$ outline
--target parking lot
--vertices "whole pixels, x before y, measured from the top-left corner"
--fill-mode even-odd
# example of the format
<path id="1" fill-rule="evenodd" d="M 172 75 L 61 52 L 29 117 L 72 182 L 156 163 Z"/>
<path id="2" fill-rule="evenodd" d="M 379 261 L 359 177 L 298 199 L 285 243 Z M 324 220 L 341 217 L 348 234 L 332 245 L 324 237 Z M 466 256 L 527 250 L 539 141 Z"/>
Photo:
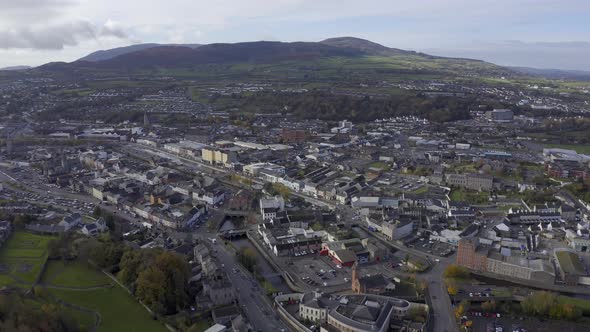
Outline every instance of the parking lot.
<path id="1" fill-rule="evenodd" d="M 428 234 L 423 237 L 419 238 L 415 241 L 408 244 L 408 247 L 433 255 L 445 257 L 451 255 L 455 251 L 455 247 L 450 244 L 441 242 L 434 240 L 430 240 Z"/>
<path id="2" fill-rule="evenodd" d="M 289 266 L 293 274 L 298 276 L 306 283 L 312 286 L 323 287 L 327 287 L 340 285 L 350 283 L 350 268 L 340 267 L 332 262 L 330 259 L 325 256 L 320 256 L 317 254 L 292 258 L 292 265 Z"/>
<path id="3" fill-rule="evenodd" d="M 563 321 L 542 320 L 537 318 L 523 317 L 518 317 L 512 318 L 503 316 L 499 318 L 495 317 L 477 317 L 472 315 L 468 315 L 468 318 L 473 322 L 472 329 L 473 332 L 493 332 L 497 331 L 508 332 L 553 332 L 557 331 L 580 332 L 584 332 L 588 331 L 588 326 L 584 326 L 573 322 Z"/>

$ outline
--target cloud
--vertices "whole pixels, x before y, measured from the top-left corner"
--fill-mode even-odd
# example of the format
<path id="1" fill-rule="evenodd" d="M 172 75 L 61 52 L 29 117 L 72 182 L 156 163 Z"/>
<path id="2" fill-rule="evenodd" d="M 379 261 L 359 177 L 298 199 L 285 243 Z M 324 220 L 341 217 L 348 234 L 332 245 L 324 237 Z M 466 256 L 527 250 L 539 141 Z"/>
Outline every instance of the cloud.
<path id="1" fill-rule="evenodd" d="M 16 25 L 21 26 L 41 21 L 48 22 L 62 16 L 64 12 L 73 7 L 76 4 L 70 0 L 0 0 L 0 27 L 12 27 Z"/>
<path id="2" fill-rule="evenodd" d="M 121 39 L 125 39 L 127 35 L 119 26 L 108 20 L 102 28 L 98 29 L 93 25 L 86 21 L 75 21 L 75 22 L 30 28 L 26 27 L 15 29 L 0 31 L 0 49 L 27 49 L 50 50 L 60 50 L 67 46 L 75 46 L 84 41 L 102 38 L 103 37 L 112 37 Z"/>
<path id="3" fill-rule="evenodd" d="M 440 48 L 422 49 L 424 52 L 436 55 L 459 57 L 467 57 L 485 60 L 499 65 L 565 69 L 576 70 L 590 70 L 590 64 L 587 59 L 590 59 L 590 42 L 580 41 L 548 42 L 526 42 L 518 40 L 510 40 L 506 41 L 476 41 L 451 48 Z"/>
<path id="4" fill-rule="evenodd" d="M 114 37 L 122 39 L 126 39 L 128 38 L 128 34 L 124 31 L 123 27 L 117 22 L 113 21 L 109 19 L 103 26 L 100 32 L 100 35 L 103 36 L 110 37 Z"/>

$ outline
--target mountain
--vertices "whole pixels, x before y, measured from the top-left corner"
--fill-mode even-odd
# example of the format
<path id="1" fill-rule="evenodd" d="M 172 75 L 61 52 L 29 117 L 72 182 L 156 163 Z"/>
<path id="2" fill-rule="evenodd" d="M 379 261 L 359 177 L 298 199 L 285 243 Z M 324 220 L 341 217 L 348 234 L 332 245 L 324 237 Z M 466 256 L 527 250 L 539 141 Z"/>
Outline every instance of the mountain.
<path id="1" fill-rule="evenodd" d="M 369 55 L 382 56 L 410 55 L 414 55 L 419 54 L 413 51 L 409 51 L 387 47 L 380 44 L 363 39 L 352 37 L 338 37 L 326 39 L 320 42 L 321 44 L 328 45 L 341 48 L 345 48 L 358 50 Z"/>
<path id="2" fill-rule="evenodd" d="M 12 66 L 8 67 L 0 68 L 0 71 L 18 71 L 31 69 L 33 67 L 27 66 Z"/>
<path id="3" fill-rule="evenodd" d="M 524 67 L 508 67 L 516 71 L 528 75 L 537 76 L 546 78 L 551 79 L 567 79 L 575 80 L 590 81 L 590 71 L 574 70 L 552 69 L 547 69 Z"/>
<path id="4" fill-rule="evenodd" d="M 144 50 L 157 47 L 170 46 L 179 46 L 192 48 L 196 48 L 202 45 L 197 44 L 167 44 L 148 43 L 142 44 L 133 45 L 105 50 L 100 50 L 92 53 L 84 57 L 77 60 L 78 61 L 96 62 L 108 60 L 116 57 L 130 53 Z"/>
<path id="5" fill-rule="evenodd" d="M 290 43 L 262 41 L 258 42 L 249 42 L 230 44 L 211 44 L 201 46 L 195 49 L 181 46 L 164 46 L 151 48 L 122 55 L 109 60 L 97 63 L 99 67 L 114 68 L 122 67 L 129 68 L 160 66 L 187 66 L 204 64 L 241 63 L 271 63 L 286 60 L 297 60 L 336 56 L 358 56 L 364 54 L 357 50 L 338 47 L 316 43 L 298 42 Z"/>
<path id="6" fill-rule="evenodd" d="M 38 68 L 39 71 L 71 77 L 88 74 L 92 76 L 125 75 L 139 76 L 160 75 L 218 79 L 222 77 L 231 78 L 250 76 L 278 79 L 291 78 L 340 80 L 344 77 L 370 79 L 387 79 L 393 76 L 418 78 L 447 77 L 463 77 L 467 78 L 487 76 L 500 77 L 509 77 L 514 74 L 512 70 L 479 60 L 437 57 L 426 54 L 387 47 L 370 41 L 352 37 L 329 38 L 320 42 L 290 42 L 264 41 L 233 43 L 218 43 L 202 45 L 174 45 L 144 44 L 94 53 L 71 63 L 49 63 Z"/>

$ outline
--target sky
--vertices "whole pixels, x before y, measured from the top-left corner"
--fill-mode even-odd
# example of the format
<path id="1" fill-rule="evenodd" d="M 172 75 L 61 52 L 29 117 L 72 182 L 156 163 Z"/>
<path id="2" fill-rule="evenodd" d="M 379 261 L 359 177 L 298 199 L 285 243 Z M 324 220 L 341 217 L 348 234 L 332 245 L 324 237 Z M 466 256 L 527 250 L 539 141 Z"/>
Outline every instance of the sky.
<path id="1" fill-rule="evenodd" d="M 268 40 L 293 41 L 319 41 L 329 37 L 350 36 L 368 39 L 386 46 L 446 56 L 476 58 L 502 65 L 581 70 L 590 70 L 590 0 L 584 0 L 292 0 L 29 0 L 0 0 L 0 67 L 20 65 L 35 66 L 54 61 L 73 61 L 93 51 L 140 43 L 205 43 Z"/>

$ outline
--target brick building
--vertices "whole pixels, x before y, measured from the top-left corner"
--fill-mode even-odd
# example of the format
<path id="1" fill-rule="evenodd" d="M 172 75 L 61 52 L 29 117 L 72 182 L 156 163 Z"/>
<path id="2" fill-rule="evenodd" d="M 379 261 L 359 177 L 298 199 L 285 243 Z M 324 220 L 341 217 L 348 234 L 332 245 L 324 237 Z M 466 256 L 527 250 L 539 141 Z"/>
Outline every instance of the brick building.
<path id="1" fill-rule="evenodd" d="M 477 238 L 465 238 L 459 241 L 457 255 L 456 263 L 459 265 L 464 266 L 470 269 L 478 271 L 487 271 L 487 263 L 489 247 L 481 245 L 482 246 L 478 245 L 478 241 Z"/>
<path id="2" fill-rule="evenodd" d="M 304 129 L 283 128 L 282 131 L 281 136 L 284 142 L 287 143 L 298 143 L 305 142 L 307 139 L 309 135 L 308 131 Z"/>

